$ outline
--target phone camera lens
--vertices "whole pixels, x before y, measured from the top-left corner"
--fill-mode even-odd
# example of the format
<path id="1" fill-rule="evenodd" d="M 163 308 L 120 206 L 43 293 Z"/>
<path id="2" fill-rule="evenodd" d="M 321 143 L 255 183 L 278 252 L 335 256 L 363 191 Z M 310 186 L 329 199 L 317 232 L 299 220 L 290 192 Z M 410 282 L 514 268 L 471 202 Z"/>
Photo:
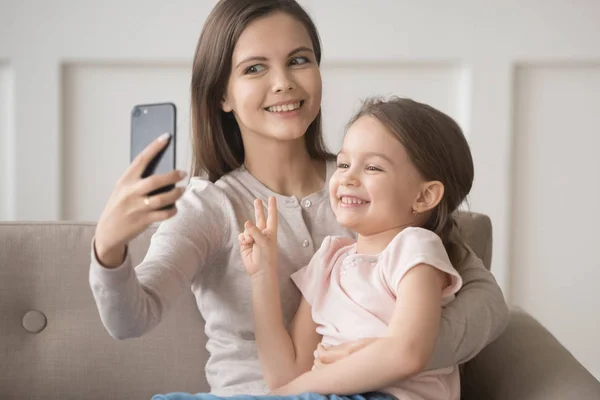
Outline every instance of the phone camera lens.
<path id="1" fill-rule="evenodd" d="M 133 112 L 133 117 L 139 117 L 141 113 L 140 109 L 139 108 L 135 108 Z"/>

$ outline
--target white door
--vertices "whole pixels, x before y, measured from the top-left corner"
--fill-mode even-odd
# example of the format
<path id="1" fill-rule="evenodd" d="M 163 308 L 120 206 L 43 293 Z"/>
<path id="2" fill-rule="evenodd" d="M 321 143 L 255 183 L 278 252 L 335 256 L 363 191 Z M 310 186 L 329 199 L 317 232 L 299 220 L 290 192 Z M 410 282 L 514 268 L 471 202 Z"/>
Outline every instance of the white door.
<path id="1" fill-rule="evenodd" d="M 543 322 L 582 362 L 600 378 L 600 321 L 595 282 L 600 281 L 600 262 L 592 252 L 598 245 L 600 178 L 598 113 L 600 109 L 600 2 L 592 0 L 571 3 L 558 0 L 484 2 L 473 0 L 440 1 L 358 0 L 304 0 L 304 4 L 319 26 L 324 48 L 324 122 L 328 143 L 337 151 L 344 124 L 362 97 L 373 94 L 395 94 L 430 103 L 451 115 L 463 126 L 472 147 L 476 168 L 475 184 L 470 200 L 471 210 L 488 214 L 494 224 L 494 272 L 509 301 L 526 309 Z M 129 162 L 129 114 L 133 104 L 166 101 L 175 102 L 179 111 L 178 167 L 187 169 L 189 158 L 189 88 L 191 59 L 201 26 L 215 1 L 182 0 L 170 2 L 159 0 L 60 1 L 0 0 L 0 220 L 96 220 L 114 184 Z"/>

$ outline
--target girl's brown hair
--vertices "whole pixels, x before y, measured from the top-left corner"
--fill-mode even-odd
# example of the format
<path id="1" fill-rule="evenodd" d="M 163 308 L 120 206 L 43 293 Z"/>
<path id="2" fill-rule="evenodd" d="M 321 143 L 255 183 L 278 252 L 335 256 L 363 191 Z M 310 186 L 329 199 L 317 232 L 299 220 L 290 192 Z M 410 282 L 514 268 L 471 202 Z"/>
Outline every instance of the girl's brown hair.
<path id="1" fill-rule="evenodd" d="M 432 211 L 424 227 L 439 235 L 453 262 L 458 261 L 464 256 L 464 252 L 467 248 L 463 238 L 459 234 L 454 213 L 471 190 L 474 178 L 474 167 L 469 145 L 459 125 L 449 116 L 431 106 L 408 99 L 393 97 L 388 100 L 380 98 L 371 98 L 366 100 L 361 108 L 351 120 L 348 126 L 363 116 L 372 116 L 384 125 L 404 146 L 413 164 L 426 181 L 440 181 L 444 186 L 444 193 L 441 201 Z"/>
<path id="2" fill-rule="evenodd" d="M 277 12 L 283 12 L 295 18 L 305 26 L 311 39 L 317 64 L 321 61 L 321 47 L 318 32 L 312 20 L 302 7 L 295 0 L 221 0 L 214 8 L 206 21 L 198 42 L 194 58 L 191 86 L 191 129 L 193 150 L 192 159 L 192 176 L 204 176 L 214 182 L 227 173 L 241 166 L 244 162 L 244 149 L 240 129 L 232 113 L 227 113 L 222 110 L 221 105 L 231 71 L 233 50 L 241 34 L 249 24 L 255 20 Z M 305 135 L 306 148 L 311 158 L 325 160 L 334 157 L 327 151 L 322 134 L 321 110 L 309 126 Z"/>

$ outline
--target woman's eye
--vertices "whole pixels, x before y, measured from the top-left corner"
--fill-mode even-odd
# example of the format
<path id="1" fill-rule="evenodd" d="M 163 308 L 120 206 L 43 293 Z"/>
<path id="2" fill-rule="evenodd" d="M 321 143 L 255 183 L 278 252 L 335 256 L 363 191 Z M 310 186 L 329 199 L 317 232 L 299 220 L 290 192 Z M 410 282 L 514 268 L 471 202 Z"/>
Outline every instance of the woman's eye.
<path id="1" fill-rule="evenodd" d="M 365 168 L 369 171 L 379 171 L 377 172 L 383 171 L 379 168 L 374 166 L 367 166 L 367 168 Z"/>
<path id="2" fill-rule="evenodd" d="M 311 61 L 306 57 L 302 56 L 299 57 L 297 57 L 293 58 L 290 62 L 290 65 L 302 65 L 307 63 Z"/>
<path id="3" fill-rule="evenodd" d="M 340 168 L 347 169 L 349 167 L 348 164 L 344 163 L 338 163 L 337 167 Z"/>
<path id="4" fill-rule="evenodd" d="M 247 74 L 252 74 L 260 72 L 264 70 L 266 68 L 262 65 L 258 64 L 254 65 L 253 65 L 245 69 L 244 73 Z"/>

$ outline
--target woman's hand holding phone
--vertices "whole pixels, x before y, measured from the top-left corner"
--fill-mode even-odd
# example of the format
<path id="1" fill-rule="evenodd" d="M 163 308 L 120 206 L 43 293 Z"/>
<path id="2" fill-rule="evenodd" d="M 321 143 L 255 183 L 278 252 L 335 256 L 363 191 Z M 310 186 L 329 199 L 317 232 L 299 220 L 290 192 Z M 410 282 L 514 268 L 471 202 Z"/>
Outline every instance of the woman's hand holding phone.
<path id="1" fill-rule="evenodd" d="M 102 265 L 108 268 L 113 268 L 121 265 L 124 260 L 126 247 L 129 242 L 153 223 L 165 220 L 175 215 L 177 211 L 175 207 L 163 209 L 164 207 L 175 203 L 182 195 L 186 188 L 176 187 L 170 191 L 150 196 L 147 194 L 168 185 L 173 185 L 186 177 L 185 171 L 174 170 L 165 174 L 152 175 L 141 179 L 142 174 L 148 165 L 169 143 L 170 134 L 166 133 L 150 143 L 141 153 L 136 156 L 121 178 L 117 182 L 108 202 L 101 215 L 96 228 L 94 246 L 97 258 Z"/>

